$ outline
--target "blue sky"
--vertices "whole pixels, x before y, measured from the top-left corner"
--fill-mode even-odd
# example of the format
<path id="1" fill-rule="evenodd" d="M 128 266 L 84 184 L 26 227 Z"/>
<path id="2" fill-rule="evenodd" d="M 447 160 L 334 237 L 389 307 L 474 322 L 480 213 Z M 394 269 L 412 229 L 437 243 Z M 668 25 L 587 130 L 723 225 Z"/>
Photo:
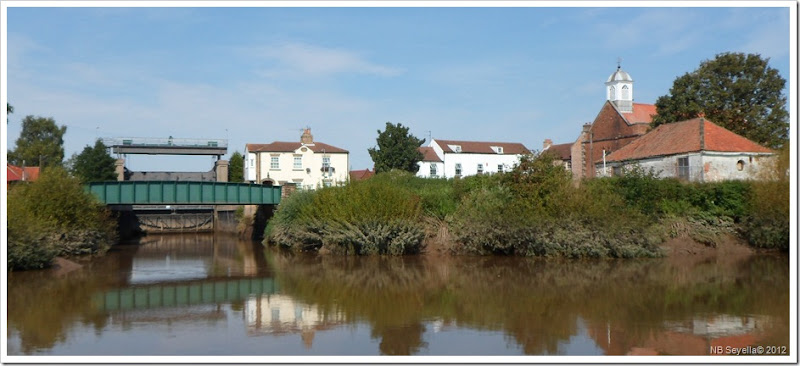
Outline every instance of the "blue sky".
<path id="1" fill-rule="evenodd" d="M 441 139 L 520 142 L 537 151 L 547 137 L 558 143 L 574 142 L 583 124 L 592 121 L 606 99 L 604 83 L 622 57 L 622 68 L 634 77 L 634 101 L 649 104 L 668 92 L 674 79 L 721 52 L 749 52 L 764 55 L 786 80 L 790 80 L 790 13 L 793 2 L 783 2 L 787 7 L 684 7 L 645 7 L 391 8 L 135 8 L 106 7 L 80 8 L 9 7 L 7 14 L 7 95 L 2 98 L 16 108 L 7 125 L 7 147 L 13 148 L 26 114 L 50 117 L 68 127 L 65 144 L 67 158 L 93 142 L 96 137 L 229 138 L 229 152 L 244 150 L 244 144 L 299 140 L 300 129 L 309 125 L 316 140 L 350 150 L 352 170 L 373 167 L 367 151 L 388 121 L 409 126 L 415 136 Z M 128 168 L 137 171 L 206 171 L 212 168 L 212 158 L 129 155 Z"/>

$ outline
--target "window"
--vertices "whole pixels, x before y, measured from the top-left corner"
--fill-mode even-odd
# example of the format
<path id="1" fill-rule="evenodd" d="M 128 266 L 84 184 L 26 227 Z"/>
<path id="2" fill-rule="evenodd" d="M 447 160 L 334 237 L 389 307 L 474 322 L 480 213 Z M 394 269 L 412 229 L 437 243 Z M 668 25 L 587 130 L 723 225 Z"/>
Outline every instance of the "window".
<path id="1" fill-rule="evenodd" d="M 745 163 L 743 160 L 739 160 L 736 165 L 738 171 L 742 171 L 744 169 Z"/>
<path id="2" fill-rule="evenodd" d="M 682 158 L 678 158 L 678 178 L 681 179 L 685 180 L 689 180 L 690 176 L 689 165 L 689 161 L 688 157 L 684 157 Z"/>
<path id="3" fill-rule="evenodd" d="M 615 100 L 615 87 L 611 86 L 609 89 L 609 100 Z"/>
<path id="4" fill-rule="evenodd" d="M 332 181 L 330 180 L 324 180 L 323 183 L 323 187 L 331 187 L 332 185 Z"/>
<path id="5" fill-rule="evenodd" d="M 323 157 L 322 160 L 322 166 L 325 171 L 327 171 L 330 167 L 330 157 Z"/>
<path id="6" fill-rule="evenodd" d="M 302 156 L 296 156 L 298 155 L 294 156 L 293 169 L 298 170 L 302 170 Z"/>
<path id="7" fill-rule="evenodd" d="M 250 167 L 254 167 L 254 160 L 256 159 L 249 159 L 250 163 Z"/>
<path id="8" fill-rule="evenodd" d="M 280 169 L 279 162 L 279 156 L 271 156 L 270 170 L 271 169 Z"/>
<path id="9" fill-rule="evenodd" d="M 482 174 L 483 172 L 483 166 L 485 165 L 481 164 L 478 164 L 477 167 L 477 174 Z"/>
<path id="10" fill-rule="evenodd" d="M 456 153 L 458 153 L 462 152 L 461 146 L 459 145 L 448 145 L 449 148 Z"/>
<path id="11" fill-rule="evenodd" d="M 430 176 L 434 177 L 437 176 L 437 168 L 436 164 L 432 163 L 430 165 Z"/>
<path id="12" fill-rule="evenodd" d="M 498 154 L 503 154 L 503 147 L 501 146 L 492 146 L 491 148 Z"/>
<path id="13" fill-rule="evenodd" d="M 498 172 L 502 173 L 504 170 L 504 165 L 502 164 L 498 164 L 497 169 Z"/>
<path id="14" fill-rule="evenodd" d="M 460 176 L 462 172 L 462 167 L 460 163 L 456 163 L 455 166 L 455 174 L 456 176 Z"/>
<path id="15" fill-rule="evenodd" d="M 628 100 L 629 98 L 629 89 L 627 85 L 624 85 L 622 88 L 622 96 L 621 96 L 623 100 Z"/>

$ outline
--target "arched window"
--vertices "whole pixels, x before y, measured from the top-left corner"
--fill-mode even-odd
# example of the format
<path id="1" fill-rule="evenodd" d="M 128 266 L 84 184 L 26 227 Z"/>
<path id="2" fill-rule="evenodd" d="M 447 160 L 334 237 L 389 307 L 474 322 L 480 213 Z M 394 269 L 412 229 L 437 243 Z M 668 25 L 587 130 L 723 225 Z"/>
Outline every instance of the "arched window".
<path id="1" fill-rule="evenodd" d="M 615 101 L 615 87 L 613 86 L 612 85 L 609 89 L 609 95 L 608 99 L 613 101 L 614 99 Z"/>
<path id="2" fill-rule="evenodd" d="M 630 99 L 629 94 L 629 89 L 627 85 L 624 85 L 622 88 L 622 99 L 624 100 L 628 100 Z"/>

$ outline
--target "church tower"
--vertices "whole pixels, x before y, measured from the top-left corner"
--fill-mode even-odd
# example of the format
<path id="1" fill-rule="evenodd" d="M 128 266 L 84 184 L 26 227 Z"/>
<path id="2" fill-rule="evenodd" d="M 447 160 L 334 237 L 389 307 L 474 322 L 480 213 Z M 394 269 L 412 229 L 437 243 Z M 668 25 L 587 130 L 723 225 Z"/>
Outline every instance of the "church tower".
<path id="1" fill-rule="evenodd" d="M 633 81 L 629 74 L 621 69 L 619 63 L 616 71 L 610 76 L 605 84 L 607 91 L 607 99 L 616 105 L 620 112 L 625 113 L 629 113 L 633 112 Z"/>

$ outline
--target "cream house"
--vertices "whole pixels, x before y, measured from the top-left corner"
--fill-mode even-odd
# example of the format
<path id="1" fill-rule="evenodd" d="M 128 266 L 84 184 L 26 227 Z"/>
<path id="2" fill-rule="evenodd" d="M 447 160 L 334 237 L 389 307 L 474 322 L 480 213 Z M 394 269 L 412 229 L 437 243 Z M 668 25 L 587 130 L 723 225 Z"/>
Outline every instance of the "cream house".
<path id="1" fill-rule="evenodd" d="M 349 168 L 349 151 L 323 143 L 314 141 L 309 128 L 305 129 L 299 142 L 282 142 L 278 141 L 268 144 L 246 144 L 244 159 L 244 176 L 246 181 L 257 183 L 267 183 L 275 185 L 295 184 L 298 189 L 315 189 L 319 187 L 333 186 L 347 183 Z"/>

